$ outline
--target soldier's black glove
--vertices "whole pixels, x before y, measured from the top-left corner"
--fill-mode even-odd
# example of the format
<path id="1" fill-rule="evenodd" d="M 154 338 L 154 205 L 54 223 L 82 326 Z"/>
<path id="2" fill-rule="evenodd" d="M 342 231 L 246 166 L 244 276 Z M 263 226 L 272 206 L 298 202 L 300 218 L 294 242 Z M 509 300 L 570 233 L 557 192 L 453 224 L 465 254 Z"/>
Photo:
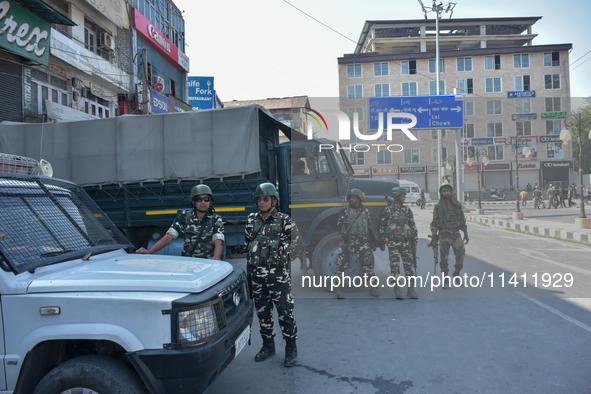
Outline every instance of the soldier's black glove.
<path id="1" fill-rule="evenodd" d="M 464 232 L 464 240 L 463 240 L 465 245 L 467 245 L 469 241 L 468 233 L 466 232 Z"/>
<path id="2" fill-rule="evenodd" d="M 380 246 L 379 246 L 381 251 L 385 251 L 386 245 L 384 244 L 386 243 L 382 241 L 380 244 Z"/>

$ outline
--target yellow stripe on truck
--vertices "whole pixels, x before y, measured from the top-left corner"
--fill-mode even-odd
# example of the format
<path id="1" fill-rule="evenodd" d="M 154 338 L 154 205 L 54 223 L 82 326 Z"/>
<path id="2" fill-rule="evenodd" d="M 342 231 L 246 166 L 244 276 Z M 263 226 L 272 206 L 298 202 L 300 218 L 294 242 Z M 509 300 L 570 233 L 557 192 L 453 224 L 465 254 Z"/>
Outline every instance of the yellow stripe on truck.
<path id="1" fill-rule="evenodd" d="M 146 211 L 146 215 L 163 215 L 176 214 L 180 211 L 176 210 L 165 210 L 163 211 Z M 215 211 L 218 212 L 222 212 L 241 211 L 245 211 L 245 207 L 236 207 L 232 208 L 216 208 Z"/>

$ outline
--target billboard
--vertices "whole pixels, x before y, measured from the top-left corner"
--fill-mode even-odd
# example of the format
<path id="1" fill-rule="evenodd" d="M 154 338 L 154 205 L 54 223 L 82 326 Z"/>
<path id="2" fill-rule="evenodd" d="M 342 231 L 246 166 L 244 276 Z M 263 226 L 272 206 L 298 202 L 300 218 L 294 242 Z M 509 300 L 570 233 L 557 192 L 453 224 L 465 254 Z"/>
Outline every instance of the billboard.
<path id="1" fill-rule="evenodd" d="M 193 109 L 214 109 L 214 77 L 200 77 L 188 76 L 188 104 L 193 107 Z"/>

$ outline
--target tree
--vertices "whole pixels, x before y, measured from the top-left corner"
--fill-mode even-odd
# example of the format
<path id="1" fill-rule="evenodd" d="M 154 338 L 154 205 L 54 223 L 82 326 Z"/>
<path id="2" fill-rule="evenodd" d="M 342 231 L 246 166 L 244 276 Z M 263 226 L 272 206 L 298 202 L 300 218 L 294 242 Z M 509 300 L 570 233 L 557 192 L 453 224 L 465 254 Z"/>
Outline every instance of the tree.
<path id="1" fill-rule="evenodd" d="M 573 145 L 573 151 L 574 167 L 577 172 L 581 168 L 583 169 L 583 173 L 587 174 L 591 173 L 591 141 L 588 136 L 591 129 L 591 105 L 589 105 L 575 112 L 576 118 L 581 120 L 582 131 L 579 130 L 579 122 L 573 119 L 572 133 Z M 578 138 L 579 132 L 581 132 L 582 147 L 583 149 L 582 166 L 579 165 L 580 149 Z"/>

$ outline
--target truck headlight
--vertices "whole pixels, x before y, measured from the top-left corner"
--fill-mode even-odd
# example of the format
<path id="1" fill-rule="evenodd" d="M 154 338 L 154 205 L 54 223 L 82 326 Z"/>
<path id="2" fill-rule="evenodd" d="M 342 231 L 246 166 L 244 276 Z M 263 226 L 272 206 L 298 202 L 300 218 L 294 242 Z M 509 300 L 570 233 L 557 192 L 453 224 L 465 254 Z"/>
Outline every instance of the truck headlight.
<path id="1" fill-rule="evenodd" d="M 226 324 L 225 313 L 221 299 L 195 308 L 183 310 L 177 312 L 178 330 L 177 336 L 179 344 L 188 344 L 186 343 L 201 341 L 218 333 Z"/>

